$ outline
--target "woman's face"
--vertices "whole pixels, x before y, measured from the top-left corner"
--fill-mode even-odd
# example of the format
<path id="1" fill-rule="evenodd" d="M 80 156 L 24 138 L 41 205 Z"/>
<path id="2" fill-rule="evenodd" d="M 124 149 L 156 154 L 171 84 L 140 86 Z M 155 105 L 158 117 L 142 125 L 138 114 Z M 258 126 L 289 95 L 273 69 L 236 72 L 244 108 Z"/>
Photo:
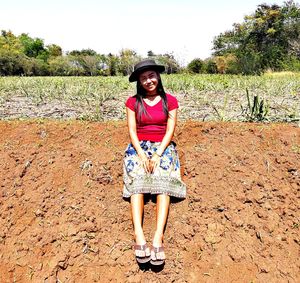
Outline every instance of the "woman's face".
<path id="1" fill-rule="evenodd" d="M 139 80 L 141 84 L 147 92 L 147 93 L 151 94 L 152 93 L 156 93 L 156 89 L 158 84 L 159 78 L 159 77 L 156 71 L 150 70 L 148 71 L 142 72 L 139 76 Z"/>

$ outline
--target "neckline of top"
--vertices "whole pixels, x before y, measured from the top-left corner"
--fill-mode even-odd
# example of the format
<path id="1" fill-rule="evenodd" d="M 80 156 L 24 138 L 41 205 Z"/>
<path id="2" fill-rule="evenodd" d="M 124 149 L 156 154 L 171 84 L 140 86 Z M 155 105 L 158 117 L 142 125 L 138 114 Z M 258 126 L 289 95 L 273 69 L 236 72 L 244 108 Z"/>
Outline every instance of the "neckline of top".
<path id="1" fill-rule="evenodd" d="M 159 101 L 153 105 L 149 105 L 143 98 L 144 105 L 145 104 L 150 107 L 153 107 L 160 103 L 162 100 L 161 96 L 159 100 Z"/>

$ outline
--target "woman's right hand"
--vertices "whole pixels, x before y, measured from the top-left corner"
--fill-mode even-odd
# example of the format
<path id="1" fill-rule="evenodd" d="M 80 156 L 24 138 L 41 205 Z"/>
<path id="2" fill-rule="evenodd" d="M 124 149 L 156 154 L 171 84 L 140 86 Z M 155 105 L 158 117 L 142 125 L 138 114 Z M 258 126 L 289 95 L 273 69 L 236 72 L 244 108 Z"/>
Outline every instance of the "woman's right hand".
<path id="1" fill-rule="evenodd" d="M 144 152 L 142 152 L 142 153 L 138 155 L 141 161 L 143 167 L 146 173 L 149 173 L 150 171 L 150 163 L 149 163 L 150 161 Z"/>

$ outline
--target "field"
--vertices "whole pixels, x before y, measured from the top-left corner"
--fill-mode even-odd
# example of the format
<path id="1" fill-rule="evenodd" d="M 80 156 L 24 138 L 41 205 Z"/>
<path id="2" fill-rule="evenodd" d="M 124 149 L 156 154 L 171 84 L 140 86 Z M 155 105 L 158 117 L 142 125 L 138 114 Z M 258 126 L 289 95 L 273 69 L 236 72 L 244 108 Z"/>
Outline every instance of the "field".
<path id="1" fill-rule="evenodd" d="M 166 92 L 176 95 L 180 103 L 181 109 L 179 119 L 184 120 L 190 119 L 204 121 L 239 121 L 260 120 L 276 122 L 296 122 L 300 120 L 300 74 L 293 73 L 279 74 L 270 74 L 259 76 L 201 75 L 163 75 L 162 78 Z M 134 84 L 130 84 L 127 77 L 94 77 L 88 78 L 64 77 L 14 77 L 6 78 L 2 77 L 0 81 L 0 118 L 4 119 L 25 118 L 73 118 L 98 121 L 121 120 L 125 119 L 124 101 L 128 96 L 134 94 Z M 258 96 L 259 103 L 264 100 L 262 111 L 252 111 L 254 96 Z"/>
<path id="2" fill-rule="evenodd" d="M 299 126 L 300 110 L 300 78 L 298 74 L 272 75 L 259 77 L 163 75 L 164 88 L 178 97 L 180 105 L 180 115 L 174 138 L 180 158 L 182 177 L 187 186 L 187 199 L 180 202 L 172 202 L 165 235 L 166 263 L 161 271 L 147 266 L 141 269 L 137 265 L 131 248 L 133 237 L 129 203 L 122 199 L 122 166 L 123 154 L 129 140 L 125 118 L 124 100 L 135 91 L 125 78 L 0 78 L 0 191 L 0 282 L 180 282 L 289 282 L 296 283 L 300 281 L 300 130 Z M 155 223 L 155 202 L 150 198 L 146 203 L 144 220 L 146 237 L 150 242 Z M 260 104 L 264 101 L 263 109 L 252 109 L 254 95 L 258 95 Z"/>

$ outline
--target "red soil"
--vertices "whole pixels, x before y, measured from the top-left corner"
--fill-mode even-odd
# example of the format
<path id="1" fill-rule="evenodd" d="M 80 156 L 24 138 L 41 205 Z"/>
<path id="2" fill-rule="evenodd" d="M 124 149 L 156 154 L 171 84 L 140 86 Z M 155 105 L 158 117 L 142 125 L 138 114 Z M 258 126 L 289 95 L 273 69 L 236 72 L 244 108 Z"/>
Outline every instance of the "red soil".
<path id="1" fill-rule="evenodd" d="M 181 161 L 182 177 L 187 186 L 188 196 L 186 200 L 172 204 L 165 234 L 166 264 L 161 271 L 149 269 L 141 270 L 136 263 L 131 246 L 133 237 L 129 203 L 122 199 L 122 158 L 129 139 L 125 122 L 94 123 L 86 122 L 33 121 L 27 122 L 17 121 L 7 122 L 1 121 L 0 129 L 0 282 L 300 282 L 300 129 L 294 125 L 273 124 L 178 122 L 175 139 Z M 144 224 L 147 238 L 150 242 L 155 223 L 155 204 L 151 200 L 146 204 Z"/>

